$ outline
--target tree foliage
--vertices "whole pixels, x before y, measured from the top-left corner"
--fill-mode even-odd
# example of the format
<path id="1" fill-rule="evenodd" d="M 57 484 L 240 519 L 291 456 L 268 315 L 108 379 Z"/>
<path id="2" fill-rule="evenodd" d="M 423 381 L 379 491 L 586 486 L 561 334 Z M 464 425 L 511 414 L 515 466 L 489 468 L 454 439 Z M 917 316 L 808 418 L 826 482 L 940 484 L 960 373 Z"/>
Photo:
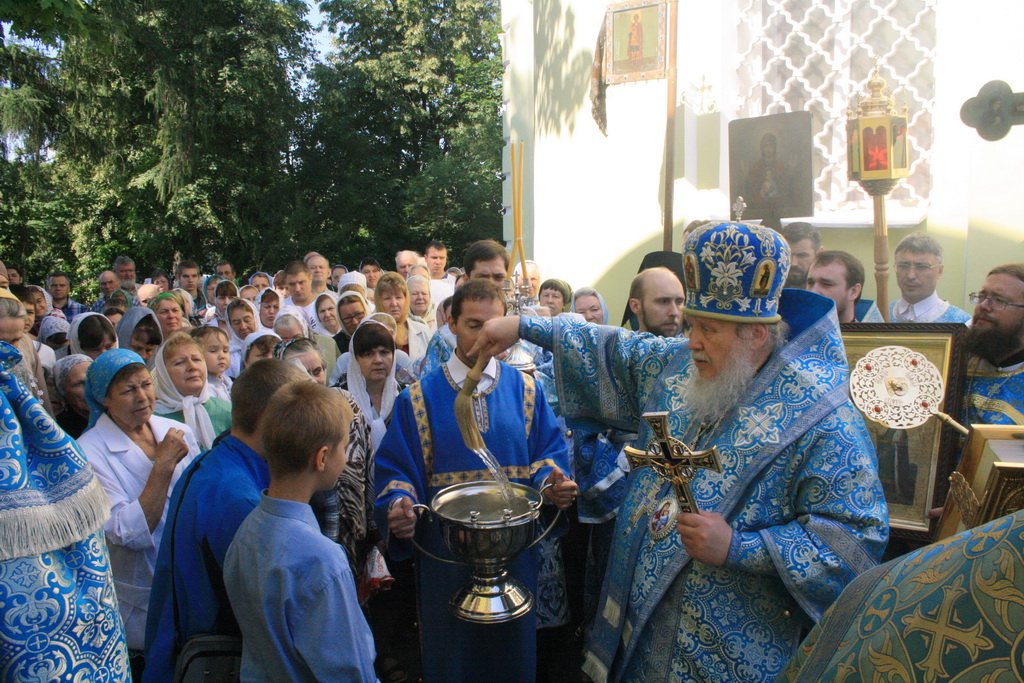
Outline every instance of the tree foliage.
<path id="1" fill-rule="evenodd" d="M 330 0 L 321 7 L 338 33 L 337 50 L 326 63 L 312 60 L 311 33 L 303 0 L 0 0 L 0 21 L 11 22 L 0 46 L 0 126 L 4 135 L 0 172 L 0 257 L 16 262 L 37 279 L 56 266 L 90 279 L 122 252 L 134 255 L 140 274 L 184 256 L 207 266 L 229 257 L 239 270 L 277 267 L 312 248 L 351 262 L 370 252 L 382 258 L 399 248 L 418 248 L 432 236 L 447 240 L 457 255 L 472 238 L 500 235 L 500 117 L 500 66 L 497 48 L 497 8 L 494 0 Z"/>

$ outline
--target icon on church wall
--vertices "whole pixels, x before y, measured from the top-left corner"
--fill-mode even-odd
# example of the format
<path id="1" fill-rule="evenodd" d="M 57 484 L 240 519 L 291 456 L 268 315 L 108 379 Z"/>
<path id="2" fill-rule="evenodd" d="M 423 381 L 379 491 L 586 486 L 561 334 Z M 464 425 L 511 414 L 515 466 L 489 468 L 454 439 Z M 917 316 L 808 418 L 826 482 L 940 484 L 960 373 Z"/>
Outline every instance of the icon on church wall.
<path id="1" fill-rule="evenodd" d="M 776 229 L 780 228 L 780 219 L 786 217 L 808 217 L 813 215 L 813 193 L 811 115 L 808 111 L 786 113 L 732 121 L 729 125 L 730 195 L 732 203 L 741 195 L 746 203 L 743 219 L 761 219 L 763 224 Z"/>
<path id="2" fill-rule="evenodd" d="M 665 3 L 648 0 L 632 0 L 634 1 L 614 4 L 609 7 L 606 17 L 606 33 L 610 38 L 610 44 L 604 53 L 604 75 L 606 84 L 664 78 L 666 61 L 666 18 Z"/>

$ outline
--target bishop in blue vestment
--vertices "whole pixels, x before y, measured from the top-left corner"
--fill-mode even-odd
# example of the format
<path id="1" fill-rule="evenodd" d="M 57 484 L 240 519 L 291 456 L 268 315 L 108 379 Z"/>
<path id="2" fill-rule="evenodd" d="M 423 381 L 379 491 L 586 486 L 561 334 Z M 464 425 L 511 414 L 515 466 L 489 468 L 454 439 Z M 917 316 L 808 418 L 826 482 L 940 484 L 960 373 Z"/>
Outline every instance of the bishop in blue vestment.
<path id="1" fill-rule="evenodd" d="M 718 448 L 722 472 L 699 468 L 690 485 L 700 514 L 683 514 L 671 485 L 647 467 L 632 471 L 617 518 L 614 542 L 595 622 L 588 638 L 584 669 L 595 681 L 772 681 L 784 668 L 806 631 L 856 575 L 878 563 L 888 538 L 888 516 L 870 437 L 848 394 L 848 369 L 833 302 L 811 292 L 781 289 L 789 264 L 789 248 L 777 233 L 761 226 L 730 223 L 703 226 L 688 236 L 683 257 L 690 339 L 663 338 L 572 321 L 523 318 L 510 334 L 504 321 L 489 324 L 479 345 L 492 353 L 518 335 L 553 351 L 557 388 L 565 415 L 598 419 L 619 429 L 639 429 L 638 446 L 651 441 L 651 428 L 639 419 L 644 412 L 668 411 L 669 432 L 694 449 Z"/>

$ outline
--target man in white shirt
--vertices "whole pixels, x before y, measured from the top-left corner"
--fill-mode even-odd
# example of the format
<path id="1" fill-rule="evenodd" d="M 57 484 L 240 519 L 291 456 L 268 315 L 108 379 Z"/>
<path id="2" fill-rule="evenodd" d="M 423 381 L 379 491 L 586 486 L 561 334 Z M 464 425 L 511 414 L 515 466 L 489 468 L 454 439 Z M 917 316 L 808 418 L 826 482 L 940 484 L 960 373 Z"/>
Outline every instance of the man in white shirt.
<path id="1" fill-rule="evenodd" d="M 433 240 L 426 245 L 425 252 L 425 259 L 430 275 L 431 300 L 440 307 L 444 300 L 453 295 L 454 291 L 455 281 L 446 271 L 447 261 L 447 247 L 438 240 Z"/>
<path id="2" fill-rule="evenodd" d="M 292 305 L 301 309 L 306 316 L 310 330 L 325 333 L 316 315 L 316 297 L 312 290 L 312 277 L 309 267 L 302 261 L 296 261 L 289 262 L 285 269 L 285 285 L 289 295 L 284 301 L 284 305 Z"/>
<path id="3" fill-rule="evenodd" d="M 941 299 L 936 292 L 937 284 L 943 273 L 942 256 L 942 246 L 932 237 L 923 233 L 914 233 L 903 238 L 896 247 L 895 262 L 897 282 L 903 296 L 890 305 L 890 322 L 944 323 L 948 322 L 967 323 L 971 317 L 967 312 Z"/>
<path id="4" fill-rule="evenodd" d="M 313 299 L 328 290 L 328 281 L 330 277 L 330 265 L 328 260 L 323 256 L 317 252 L 310 252 L 304 258 L 304 262 L 309 269 L 311 278 L 311 288 Z"/>

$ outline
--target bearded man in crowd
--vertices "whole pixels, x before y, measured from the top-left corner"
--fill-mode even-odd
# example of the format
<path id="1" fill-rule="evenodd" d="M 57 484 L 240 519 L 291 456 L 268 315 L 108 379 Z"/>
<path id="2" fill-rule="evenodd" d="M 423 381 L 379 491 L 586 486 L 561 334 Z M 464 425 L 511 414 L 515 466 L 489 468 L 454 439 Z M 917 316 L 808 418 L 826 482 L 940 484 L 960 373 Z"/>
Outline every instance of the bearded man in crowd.
<path id="1" fill-rule="evenodd" d="M 966 347 L 968 352 L 966 424 L 1024 424 L 1024 263 L 1012 263 L 998 266 L 990 271 L 981 290 L 971 294 L 969 298 L 975 306 L 971 327 L 966 336 Z"/>

